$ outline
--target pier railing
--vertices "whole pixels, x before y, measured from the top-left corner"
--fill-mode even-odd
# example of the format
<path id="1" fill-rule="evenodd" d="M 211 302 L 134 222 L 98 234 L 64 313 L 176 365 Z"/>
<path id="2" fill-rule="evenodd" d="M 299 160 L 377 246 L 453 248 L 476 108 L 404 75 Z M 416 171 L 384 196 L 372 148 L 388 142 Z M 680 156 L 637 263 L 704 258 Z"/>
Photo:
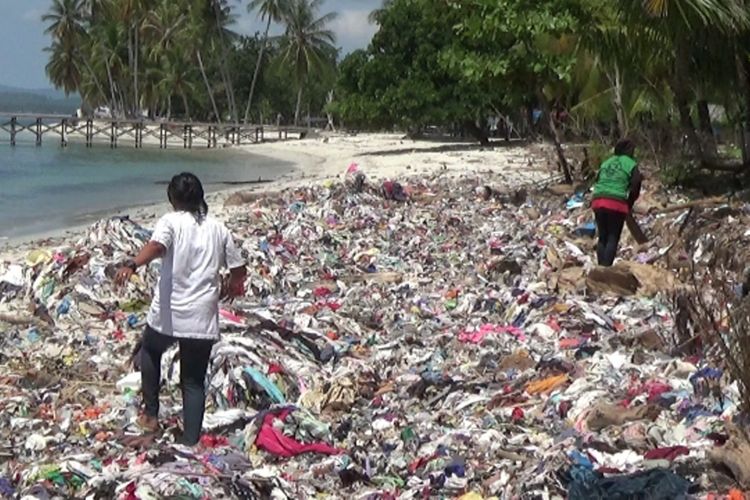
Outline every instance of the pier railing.
<path id="1" fill-rule="evenodd" d="M 0 129 L 8 134 L 11 147 L 16 145 L 19 134 L 30 133 L 37 146 L 41 146 L 45 137 L 52 136 L 63 147 L 67 146 L 70 137 L 81 138 L 89 148 L 95 143 L 107 143 L 113 148 L 126 143 L 141 149 L 145 143 L 156 145 L 163 149 L 177 145 L 187 149 L 195 147 L 214 148 L 225 145 L 239 145 L 304 137 L 309 129 L 301 127 L 276 127 L 249 124 L 185 122 L 117 119 L 81 118 L 63 115 L 42 115 L 11 113 L 0 113 Z"/>

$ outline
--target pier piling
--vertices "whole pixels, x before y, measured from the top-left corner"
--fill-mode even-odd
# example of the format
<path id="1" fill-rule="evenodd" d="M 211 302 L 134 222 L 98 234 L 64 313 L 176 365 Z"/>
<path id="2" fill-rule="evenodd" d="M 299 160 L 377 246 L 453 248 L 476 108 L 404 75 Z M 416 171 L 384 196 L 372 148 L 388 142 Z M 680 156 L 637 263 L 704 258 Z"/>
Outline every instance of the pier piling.
<path id="1" fill-rule="evenodd" d="M 264 125 L 251 125 L 184 122 L 172 122 L 119 119 L 96 120 L 91 118 L 79 118 L 62 115 L 37 115 L 12 113 L 0 114 L 0 131 L 8 134 L 8 139 L 11 146 L 16 146 L 22 138 L 31 135 L 36 146 L 42 146 L 44 137 L 50 133 L 54 136 L 60 134 L 60 148 L 68 145 L 70 136 L 81 138 L 87 147 L 92 147 L 96 143 L 108 143 L 111 149 L 117 148 L 120 142 L 132 140 L 134 148 L 144 148 L 144 134 L 158 140 L 158 148 L 167 150 L 170 136 L 178 142 L 181 130 L 183 149 L 192 149 L 196 138 L 201 148 L 205 139 L 205 148 L 218 148 L 220 140 L 223 145 L 241 145 L 249 143 L 261 143 L 266 141 Z M 307 128 L 277 126 L 272 127 L 274 133 L 278 134 L 278 140 L 289 140 L 290 134 L 300 138 L 307 132 Z M 0 135 L 0 141 L 5 140 Z"/>

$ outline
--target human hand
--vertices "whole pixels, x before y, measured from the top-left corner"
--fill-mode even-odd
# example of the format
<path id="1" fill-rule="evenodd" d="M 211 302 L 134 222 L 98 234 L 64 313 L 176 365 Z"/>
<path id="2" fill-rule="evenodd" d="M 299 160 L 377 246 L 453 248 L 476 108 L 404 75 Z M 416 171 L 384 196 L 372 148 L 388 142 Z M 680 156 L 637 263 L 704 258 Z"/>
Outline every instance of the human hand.
<path id="1" fill-rule="evenodd" d="M 129 267 L 121 267 L 118 271 L 115 277 L 115 283 L 119 286 L 124 286 L 130 279 L 134 273 L 133 269 Z"/>

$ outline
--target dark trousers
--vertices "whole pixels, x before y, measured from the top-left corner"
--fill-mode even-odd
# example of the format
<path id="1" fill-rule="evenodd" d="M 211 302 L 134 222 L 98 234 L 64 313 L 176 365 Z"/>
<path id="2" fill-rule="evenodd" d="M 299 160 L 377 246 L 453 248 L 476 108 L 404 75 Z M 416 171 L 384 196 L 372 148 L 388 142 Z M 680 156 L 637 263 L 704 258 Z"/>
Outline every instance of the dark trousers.
<path id="1" fill-rule="evenodd" d="M 626 214 L 606 209 L 598 209 L 594 212 L 597 226 L 598 238 L 597 255 L 599 266 L 612 266 L 617 253 L 619 242 L 626 218 Z"/>
<path id="2" fill-rule="evenodd" d="M 144 330 L 141 357 L 142 390 L 146 415 L 157 418 L 159 411 L 159 394 L 161 375 L 161 359 L 164 352 L 175 342 L 179 342 L 180 356 L 180 371 L 183 406 L 184 444 L 193 445 L 199 442 L 205 409 L 205 379 L 213 344 L 212 340 L 180 339 L 160 334 L 149 326 Z"/>

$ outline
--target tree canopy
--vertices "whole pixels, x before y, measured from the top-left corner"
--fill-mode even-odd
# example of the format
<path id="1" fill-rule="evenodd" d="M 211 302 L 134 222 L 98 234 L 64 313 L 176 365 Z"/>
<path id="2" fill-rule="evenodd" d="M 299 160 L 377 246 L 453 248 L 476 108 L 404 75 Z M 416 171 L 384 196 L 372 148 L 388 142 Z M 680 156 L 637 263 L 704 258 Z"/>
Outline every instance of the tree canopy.
<path id="1" fill-rule="evenodd" d="M 401 129 L 416 134 L 433 127 L 470 134 L 484 143 L 501 126 L 527 137 L 546 135 L 557 144 L 561 166 L 566 167 L 561 145 L 567 138 L 591 138 L 608 141 L 628 133 L 657 150 L 681 150 L 703 167 L 733 169 L 738 166 L 722 156 L 720 144 L 735 143 L 742 152 L 742 164 L 750 167 L 750 0 L 386 0 L 368 19 L 379 28 L 368 47 L 340 59 L 330 27 L 336 13 L 326 13 L 324 0 L 149 0 L 54 0 L 44 19 L 51 39 L 47 72 L 55 86 L 67 92 L 78 92 L 89 107 L 108 106 L 116 116 L 140 116 L 225 121 L 267 121 L 304 122 L 302 115 L 319 116 L 325 111 L 348 126 L 361 129 Z M 246 38 L 233 32 L 237 8 L 249 9 L 265 22 L 265 31 Z M 280 37 L 268 36 L 273 21 L 286 28 Z"/>
<path id="2" fill-rule="evenodd" d="M 380 28 L 367 50 L 351 54 L 340 64 L 337 97 L 331 108 L 343 121 L 359 128 L 401 127 L 415 132 L 427 126 L 461 127 L 483 141 L 488 117 L 499 116 L 528 135 L 547 134 L 558 142 L 571 135 L 605 138 L 632 133 L 666 148 L 687 138 L 688 148 L 702 166 L 718 165 L 710 106 L 723 108 L 729 126 L 746 131 L 740 142 L 747 165 L 750 134 L 750 29 L 748 0 L 566 0 L 388 0 L 370 18 Z"/>
<path id="3" fill-rule="evenodd" d="M 321 0 L 250 0 L 245 7 L 260 14 L 269 26 L 273 20 L 289 27 L 283 37 L 269 38 L 268 31 L 249 37 L 238 36 L 233 30 L 238 4 L 224 0 L 54 0 L 43 18 L 51 39 L 47 74 L 54 85 L 68 93 L 79 92 L 87 108 L 105 106 L 117 117 L 139 117 L 146 112 L 152 118 L 216 121 L 274 120 L 281 114 L 289 122 L 305 108 L 312 114 L 322 114 L 326 94 L 331 87 L 337 53 L 334 36 L 326 27 L 335 14 L 318 16 Z M 290 57 L 290 47 L 296 47 L 301 57 Z M 321 82 L 327 82 L 325 91 L 319 89 Z"/>

